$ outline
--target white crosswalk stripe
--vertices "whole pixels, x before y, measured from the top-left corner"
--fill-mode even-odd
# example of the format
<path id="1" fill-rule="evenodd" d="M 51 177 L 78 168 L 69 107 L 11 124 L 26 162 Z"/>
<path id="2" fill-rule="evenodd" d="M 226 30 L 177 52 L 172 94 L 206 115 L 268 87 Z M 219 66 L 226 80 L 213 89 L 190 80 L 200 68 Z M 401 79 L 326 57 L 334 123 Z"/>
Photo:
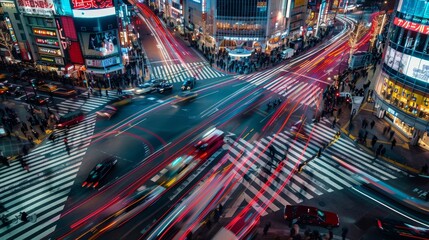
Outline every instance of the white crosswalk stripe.
<path id="1" fill-rule="evenodd" d="M 105 91 L 102 91 L 103 96 L 96 96 L 90 95 L 92 96 L 88 99 L 80 99 L 82 98 L 74 99 L 68 99 L 58 104 L 57 105 L 60 115 L 66 114 L 70 111 L 81 110 L 86 113 L 93 111 L 93 110 L 102 106 L 108 103 L 113 100 L 118 98 L 117 91 L 115 90 L 109 90 L 109 96 L 107 97 L 106 98 Z M 87 93 L 83 93 L 83 96 L 87 96 Z"/>
<path id="2" fill-rule="evenodd" d="M 6 210 L 3 214 L 11 221 L 8 227 L 0 227 L 0 233 L 1 239 L 42 239 L 55 231 L 56 226 L 56 222 L 65 206 L 68 195 L 73 185 L 78 171 L 88 147 L 90 144 L 94 129 L 96 120 L 95 114 L 90 114 L 82 122 L 68 130 L 67 135 L 65 129 L 59 130 L 55 130 L 57 136 L 67 136 L 71 149 L 70 156 L 65 150 L 64 144 L 59 137 L 56 143 L 48 142 L 38 147 L 32 151 L 24 158 L 28 165 L 30 172 L 25 172 L 18 161 L 13 161 L 10 167 L 4 167 L 0 169 L 0 176 L 2 176 L 2 180 L 0 188 L 0 201 L 2 205 Z M 22 211 L 28 212 L 29 216 L 30 222 L 24 223 L 20 221 L 12 221 Z"/>
<path id="3" fill-rule="evenodd" d="M 194 62 L 192 63 L 185 63 L 185 67 L 181 64 L 174 64 L 157 66 L 153 66 L 153 78 L 159 78 L 164 79 L 171 83 L 183 82 L 186 77 L 195 76 L 197 80 L 210 79 L 224 76 L 226 75 L 215 70 L 205 63 L 203 62 Z"/>
<path id="4" fill-rule="evenodd" d="M 230 147 L 228 153 L 228 159 L 234 163 L 237 179 L 241 179 L 245 189 L 240 197 L 248 202 L 256 196 L 259 196 L 256 202 L 262 204 L 261 206 L 254 206 L 255 209 L 260 207 L 274 196 L 274 201 L 262 215 L 280 210 L 287 204 L 297 204 L 305 200 L 313 198 L 329 192 L 346 189 L 356 185 L 366 184 L 370 181 L 377 181 L 394 179 L 407 175 L 404 171 L 385 162 L 373 160 L 373 156 L 358 149 L 353 142 L 344 138 L 340 138 L 324 150 L 321 157 L 313 159 L 306 165 L 301 173 L 294 173 L 290 176 L 291 172 L 302 162 L 316 155 L 319 148 L 333 140 L 337 130 L 331 128 L 329 120 L 322 120 L 318 125 L 307 124 L 304 128 L 307 135 L 311 137 L 309 143 L 298 140 L 294 140 L 294 136 L 287 130 L 274 135 L 263 138 L 253 143 L 249 143 L 241 138 Z M 270 144 L 276 148 L 275 161 L 271 161 L 268 148 Z M 227 216 L 232 216 L 237 209 L 228 209 Z M 265 185 L 270 176 L 274 176 L 271 184 Z M 287 160 L 284 159 L 285 150 L 288 146 Z M 262 190 L 264 194 L 257 194 Z M 283 166 L 276 163 L 281 162 Z"/>
<path id="5" fill-rule="evenodd" d="M 323 90 L 322 88 L 317 85 L 317 83 L 309 83 L 300 81 L 295 77 L 283 76 L 273 79 L 269 78 L 265 78 L 261 75 L 262 76 L 256 76 L 249 78 L 243 78 L 248 82 L 253 84 L 257 86 L 262 85 L 262 87 L 266 89 L 276 93 L 293 101 L 298 101 L 303 105 L 307 105 L 311 107 L 314 107 L 319 99 Z M 267 82 L 268 79 L 271 82 Z"/>

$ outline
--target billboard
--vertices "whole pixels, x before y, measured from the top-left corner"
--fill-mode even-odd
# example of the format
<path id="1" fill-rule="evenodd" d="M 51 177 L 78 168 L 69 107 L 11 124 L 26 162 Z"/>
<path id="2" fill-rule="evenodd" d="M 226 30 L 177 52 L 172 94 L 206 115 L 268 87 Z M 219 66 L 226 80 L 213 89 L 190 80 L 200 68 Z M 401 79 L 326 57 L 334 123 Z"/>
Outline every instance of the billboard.
<path id="1" fill-rule="evenodd" d="M 112 0 L 72 0 L 72 8 L 75 9 L 82 9 L 80 10 L 88 9 L 86 10 L 93 9 L 98 9 L 109 8 L 114 7 L 113 2 Z"/>
<path id="2" fill-rule="evenodd" d="M 90 33 L 82 32 L 81 37 L 83 45 L 84 55 L 95 56 L 105 56 L 119 53 L 119 48 L 117 36 L 117 30 L 111 30 L 107 31 L 94 33 Z"/>
<path id="3" fill-rule="evenodd" d="M 389 46 L 387 49 L 386 56 L 384 60 L 385 64 L 395 70 L 403 74 L 408 76 L 425 82 L 429 82 L 429 60 L 422 59 L 397 51 Z"/>
<path id="4" fill-rule="evenodd" d="M 44 15 L 48 16 L 52 16 L 54 11 L 54 5 L 52 0 L 17 0 L 18 4 L 18 7 L 19 11 L 28 14 Z"/>

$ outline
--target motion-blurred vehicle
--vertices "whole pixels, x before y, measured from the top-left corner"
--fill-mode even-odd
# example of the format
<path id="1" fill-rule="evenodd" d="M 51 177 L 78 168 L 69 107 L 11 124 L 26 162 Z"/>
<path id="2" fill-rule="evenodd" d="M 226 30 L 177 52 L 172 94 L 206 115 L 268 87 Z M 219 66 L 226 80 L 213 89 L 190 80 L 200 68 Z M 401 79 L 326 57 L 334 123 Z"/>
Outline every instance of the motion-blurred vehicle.
<path id="1" fill-rule="evenodd" d="M 307 140 L 308 139 L 308 135 L 306 133 L 304 128 L 306 120 L 306 117 L 301 117 L 301 119 L 295 123 L 293 125 L 291 128 L 291 134 L 292 134 L 296 137 L 303 140 Z"/>
<path id="2" fill-rule="evenodd" d="M 0 84 L 0 95 L 6 94 L 9 89 L 5 84 L 1 83 Z"/>
<path id="3" fill-rule="evenodd" d="M 57 126 L 55 127 L 60 128 L 69 127 L 78 123 L 84 120 L 85 116 L 83 112 L 79 110 L 71 112 L 70 112 L 60 117 L 57 123 Z"/>
<path id="4" fill-rule="evenodd" d="M 139 85 L 133 90 L 134 94 L 139 95 L 143 94 L 150 93 L 156 90 L 156 89 L 152 84 L 148 83 L 144 83 L 144 84 Z"/>
<path id="5" fill-rule="evenodd" d="M 106 105 L 104 108 L 99 111 L 96 112 L 96 114 L 97 116 L 110 119 L 113 115 L 115 115 L 118 109 L 117 108 L 117 107 L 110 105 Z"/>
<path id="6" fill-rule="evenodd" d="M 117 159 L 114 157 L 110 157 L 105 159 L 94 167 L 89 174 L 86 180 L 83 182 L 82 187 L 87 187 L 87 188 L 91 187 L 95 188 L 99 186 L 100 182 L 101 181 L 102 181 L 113 168 L 117 162 Z"/>
<path id="7" fill-rule="evenodd" d="M 65 97 L 71 97 L 76 95 L 77 94 L 76 90 L 72 89 L 58 88 L 57 89 L 52 91 L 52 94 L 56 96 Z"/>
<path id="8" fill-rule="evenodd" d="M 377 219 L 377 226 L 379 230 L 396 239 L 429 239 L 429 228 L 418 227 L 404 222 L 390 219 Z"/>
<path id="9" fill-rule="evenodd" d="M 112 106 L 117 107 L 125 105 L 131 103 L 132 101 L 133 96 L 128 94 L 123 94 L 125 95 L 120 95 L 116 101 L 111 104 Z"/>
<path id="10" fill-rule="evenodd" d="M 166 171 L 159 178 L 156 182 L 158 185 L 167 188 L 173 185 L 177 182 L 179 181 L 191 171 L 196 164 L 193 157 L 191 156 L 180 156 L 173 161 L 166 167 Z"/>
<path id="11" fill-rule="evenodd" d="M 46 83 L 44 80 L 38 79 L 33 79 L 35 78 L 29 80 L 30 85 L 34 86 L 35 87 L 42 85 Z"/>
<path id="12" fill-rule="evenodd" d="M 182 91 L 189 90 L 193 89 L 195 87 L 196 83 L 196 78 L 194 77 L 187 77 L 184 81 L 181 87 Z"/>
<path id="13" fill-rule="evenodd" d="M 158 92 L 162 94 L 163 93 L 168 91 L 172 91 L 173 89 L 173 85 L 169 83 L 165 82 L 163 83 L 161 83 L 157 88 Z"/>
<path id="14" fill-rule="evenodd" d="M 283 50 L 281 54 L 282 59 L 288 59 L 292 57 L 294 55 L 295 51 L 295 50 L 291 48 L 286 48 L 288 49 Z"/>
<path id="15" fill-rule="evenodd" d="M 47 93 L 54 92 L 56 90 L 57 90 L 58 87 L 56 85 L 50 84 L 42 84 L 44 85 L 37 86 L 37 90 L 43 92 L 49 92 Z"/>
<path id="16" fill-rule="evenodd" d="M 8 88 L 8 89 L 6 93 L 9 96 L 15 97 L 19 97 L 25 95 L 25 91 L 23 87 L 13 84 L 11 84 Z"/>
<path id="17" fill-rule="evenodd" d="M 194 155 L 193 153 L 195 159 L 205 160 L 209 157 L 221 147 L 224 143 L 224 132 L 218 129 L 214 128 L 210 130 L 202 137 L 202 139 L 201 140 L 197 142 L 194 146 L 196 150 L 195 149 Z"/>
<path id="18" fill-rule="evenodd" d="M 166 80 L 162 79 L 153 79 L 148 82 L 150 84 L 155 88 L 157 88 L 162 84 L 166 82 Z"/>
<path id="19" fill-rule="evenodd" d="M 198 94 L 194 92 L 190 92 L 186 91 L 188 92 L 182 92 L 181 94 L 177 95 L 176 94 L 176 98 L 180 101 L 178 102 L 184 102 L 189 101 L 195 99 L 198 95 Z"/>
<path id="20" fill-rule="evenodd" d="M 324 227 L 329 228 L 334 228 L 339 226 L 339 218 L 337 214 L 332 212 L 324 211 L 314 207 L 299 205 L 287 205 L 284 210 L 284 219 L 292 225 L 296 223 L 299 224 L 305 224 Z"/>
<path id="21" fill-rule="evenodd" d="M 35 105 L 36 105 L 40 106 L 45 105 L 49 103 L 49 99 L 48 97 L 40 96 L 41 95 L 28 94 L 24 99 L 26 100 L 24 101 L 30 104 Z"/>

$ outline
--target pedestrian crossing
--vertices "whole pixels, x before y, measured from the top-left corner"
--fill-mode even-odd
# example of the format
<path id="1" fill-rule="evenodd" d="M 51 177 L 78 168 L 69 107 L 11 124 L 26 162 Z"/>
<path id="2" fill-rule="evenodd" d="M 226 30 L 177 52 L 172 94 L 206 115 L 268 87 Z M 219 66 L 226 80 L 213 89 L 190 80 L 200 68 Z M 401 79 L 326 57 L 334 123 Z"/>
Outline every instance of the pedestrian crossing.
<path id="1" fill-rule="evenodd" d="M 2 176 L 2 181 L 0 187 L 0 203 L 6 209 L 3 213 L 10 221 L 8 226 L 2 224 L 0 228 L 0 233 L 1 239 L 42 239 L 55 231 L 57 221 L 64 207 L 70 191 L 80 167 L 83 158 L 91 141 L 96 121 L 95 114 L 90 114 L 81 123 L 66 131 L 66 129 L 56 130 L 57 141 L 55 143 L 47 142 L 32 151 L 24 158 L 29 167 L 30 172 L 26 172 L 18 161 L 12 162 L 10 167 L 4 167 L 0 168 L 0 176 Z M 31 221 L 26 223 L 19 221 L 11 221 L 23 211 L 27 212 Z M 62 140 L 66 135 L 70 148 L 70 155 L 67 154 L 64 144 Z"/>
<path id="2" fill-rule="evenodd" d="M 157 66 L 152 66 L 152 78 L 157 78 L 164 79 L 171 83 L 183 82 L 185 78 L 192 76 L 196 77 L 197 80 L 216 78 L 221 77 L 226 75 L 215 70 L 208 65 L 204 62 L 194 62 L 192 63 L 185 63 L 185 67 L 183 64 L 173 64 Z"/>
<path id="3" fill-rule="evenodd" d="M 111 90 L 113 91 L 108 91 L 108 96 L 105 95 L 105 91 L 102 92 L 103 96 L 98 96 L 91 95 L 89 99 L 87 98 L 68 99 L 56 105 L 60 115 L 66 114 L 67 113 L 71 111 L 80 110 L 81 110 L 85 113 L 91 112 L 92 111 L 118 98 L 117 91 L 115 90 Z M 82 96 L 86 97 L 87 95 L 85 92 Z"/>
<path id="4" fill-rule="evenodd" d="M 323 90 L 317 83 L 310 83 L 302 81 L 296 77 L 287 76 L 283 76 L 273 79 L 271 75 L 263 76 L 267 74 L 256 73 L 254 76 L 251 77 L 243 76 L 239 78 L 242 79 L 257 86 L 262 85 L 263 88 L 271 91 L 278 94 L 283 97 L 288 99 L 291 101 L 296 101 L 303 105 L 313 107 L 317 105 L 318 101 L 320 101 Z M 267 83 L 268 79 L 271 82 Z"/>
<path id="5" fill-rule="evenodd" d="M 357 148 L 352 141 L 344 138 L 338 139 L 335 143 L 324 150 L 321 157 L 311 160 L 303 169 L 302 173 L 292 173 L 300 163 L 316 155 L 320 147 L 332 141 L 337 130 L 331 128 L 329 120 L 323 120 L 318 124 L 309 124 L 304 127 L 307 134 L 312 134 L 309 144 L 299 140 L 294 141 L 294 136 L 288 131 L 281 132 L 275 135 L 263 138 L 251 144 L 242 139 L 230 146 L 227 158 L 236 166 L 234 170 L 245 189 L 240 195 L 230 209 L 226 213 L 225 217 L 233 217 L 241 202 L 249 203 L 256 195 L 258 199 L 253 207 L 258 210 L 274 196 L 274 200 L 262 214 L 264 215 L 281 210 L 286 205 L 299 203 L 327 193 L 345 189 L 358 185 L 406 176 L 406 172 L 394 166 L 382 161 L 375 161 L 373 156 Z M 270 144 L 276 148 L 275 159 L 273 162 L 266 149 Z M 273 182 L 265 187 L 266 181 L 274 174 Z M 262 194 L 258 194 L 261 189 L 266 191 Z M 276 170 L 281 162 L 282 167 Z M 287 160 L 283 159 L 287 153 Z"/>

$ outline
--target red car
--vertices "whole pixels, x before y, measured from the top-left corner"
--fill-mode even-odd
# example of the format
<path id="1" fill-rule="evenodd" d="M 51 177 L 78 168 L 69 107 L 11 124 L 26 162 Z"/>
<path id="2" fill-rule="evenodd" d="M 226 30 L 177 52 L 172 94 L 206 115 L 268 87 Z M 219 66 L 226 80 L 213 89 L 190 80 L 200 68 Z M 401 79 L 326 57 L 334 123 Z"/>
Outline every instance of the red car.
<path id="1" fill-rule="evenodd" d="M 284 219 L 291 224 L 305 224 L 319 226 L 329 228 L 334 228 L 339 226 L 339 218 L 336 213 L 324 211 L 314 207 L 298 205 L 286 205 L 284 212 Z"/>
<path id="2" fill-rule="evenodd" d="M 62 128 L 67 128 L 80 122 L 84 120 L 85 116 L 83 112 L 78 110 L 79 111 L 70 112 L 60 117 L 57 124 L 57 128 L 61 129 Z"/>
<path id="3" fill-rule="evenodd" d="M 208 158 L 209 157 L 221 147 L 224 143 L 224 132 L 215 128 L 213 129 L 212 129 L 203 136 L 203 138 L 194 145 L 195 149 L 194 156 L 195 159 L 199 159 L 204 160 Z"/>

